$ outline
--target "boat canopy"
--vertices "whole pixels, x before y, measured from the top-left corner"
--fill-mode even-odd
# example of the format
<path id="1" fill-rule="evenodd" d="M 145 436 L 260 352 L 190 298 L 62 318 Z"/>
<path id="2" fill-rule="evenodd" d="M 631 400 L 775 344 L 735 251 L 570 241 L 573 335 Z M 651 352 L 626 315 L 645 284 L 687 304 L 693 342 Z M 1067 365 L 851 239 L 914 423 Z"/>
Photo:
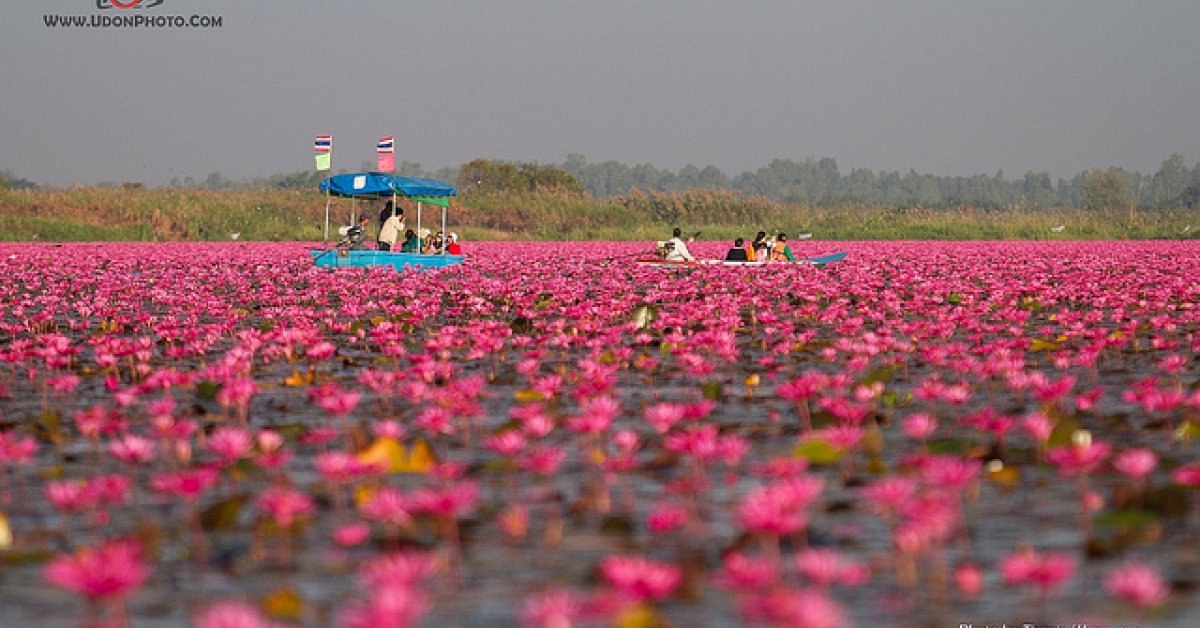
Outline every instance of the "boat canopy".
<path id="1" fill-rule="evenodd" d="M 397 176 L 391 173 L 373 172 L 358 172 L 341 174 L 329 177 L 320 183 L 320 191 L 336 196 L 347 197 L 363 197 L 374 198 L 397 195 L 409 197 L 443 198 L 456 195 L 456 190 L 453 186 L 438 180 Z"/>

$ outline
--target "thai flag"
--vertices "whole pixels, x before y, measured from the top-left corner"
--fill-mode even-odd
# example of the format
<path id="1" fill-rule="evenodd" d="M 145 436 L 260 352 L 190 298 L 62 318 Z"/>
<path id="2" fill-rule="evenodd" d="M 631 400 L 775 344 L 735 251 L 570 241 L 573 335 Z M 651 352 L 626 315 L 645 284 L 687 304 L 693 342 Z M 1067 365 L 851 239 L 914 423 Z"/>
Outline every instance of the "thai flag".
<path id="1" fill-rule="evenodd" d="M 394 136 L 389 136 L 379 140 L 376 151 L 380 154 L 394 153 Z"/>
<path id="2" fill-rule="evenodd" d="M 314 148 L 315 153 L 330 153 L 332 149 L 332 136 L 328 135 L 324 135 L 315 137 Z"/>

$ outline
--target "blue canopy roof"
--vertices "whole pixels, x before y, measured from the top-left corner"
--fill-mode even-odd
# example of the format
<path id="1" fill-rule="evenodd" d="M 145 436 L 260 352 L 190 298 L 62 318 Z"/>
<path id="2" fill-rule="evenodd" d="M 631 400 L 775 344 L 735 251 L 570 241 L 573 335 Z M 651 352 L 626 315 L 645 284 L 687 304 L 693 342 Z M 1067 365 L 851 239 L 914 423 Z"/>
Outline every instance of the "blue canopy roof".
<path id="1" fill-rule="evenodd" d="M 320 191 L 324 192 L 328 190 L 330 194 L 337 196 L 359 197 L 364 196 L 389 196 L 395 194 L 406 196 L 431 197 L 456 196 L 456 188 L 438 180 L 397 176 L 390 173 L 370 172 L 359 172 L 335 175 L 320 182 Z"/>

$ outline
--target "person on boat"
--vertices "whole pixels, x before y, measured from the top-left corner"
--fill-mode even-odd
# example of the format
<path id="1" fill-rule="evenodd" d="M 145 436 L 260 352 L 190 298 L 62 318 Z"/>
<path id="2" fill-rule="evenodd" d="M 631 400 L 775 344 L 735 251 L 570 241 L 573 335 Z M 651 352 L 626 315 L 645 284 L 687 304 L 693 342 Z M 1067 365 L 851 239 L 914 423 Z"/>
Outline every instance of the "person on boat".
<path id="1" fill-rule="evenodd" d="M 750 261 L 759 261 L 764 262 L 769 261 L 770 246 L 765 231 L 759 231 L 750 246 L 750 252 L 748 256 Z"/>
<path id="2" fill-rule="evenodd" d="M 378 218 L 379 227 L 382 229 L 387 220 L 392 217 L 393 213 L 399 216 L 403 221 L 404 217 L 404 209 L 397 205 L 395 205 L 393 200 L 389 199 L 380 211 Z"/>
<path id="3" fill-rule="evenodd" d="M 454 255 L 462 255 L 462 249 L 458 239 L 458 235 L 454 232 L 451 232 L 448 237 L 448 244 L 446 248 L 447 254 Z"/>
<path id="4" fill-rule="evenodd" d="M 443 233 L 439 231 L 439 232 L 428 240 L 421 253 L 432 254 L 436 254 L 441 253 L 443 245 Z"/>
<path id="5" fill-rule="evenodd" d="M 776 239 L 776 245 L 771 254 L 771 261 L 787 261 L 794 262 L 796 260 L 787 241 L 787 237 L 785 233 L 779 233 Z"/>
<path id="6" fill-rule="evenodd" d="M 408 229 L 405 234 L 405 238 L 401 246 L 400 251 L 404 253 L 420 253 L 421 247 L 421 241 L 414 230 Z"/>
<path id="7" fill-rule="evenodd" d="M 695 257 L 690 252 L 682 239 L 682 233 L 681 228 L 677 227 L 673 231 L 673 235 L 672 239 L 668 241 L 671 246 L 665 257 L 666 261 L 694 261 Z"/>
<path id="8" fill-rule="evenodd" d="M 744 239 L 739 237 L 735 239 L 733 247 L 727 253 L 725 257 L 725 261 L 749 261 L 749 257 L 746 249 L 743 247 L 744 243 Z"/>
<path id="9" fill-rule="evenodd" d="M 369 214 L 363 213 L 359 217 L 359 223 L 346 228 L 343 238 L 339 241 L 338 246 L 356 250 L 366 249 L 365 242 L 370 220 Z"/>
<path id="10" fill-rule="evenodd" d="M 405 225 L 402 212 L 389 216 L 380 229 L 378 237 L 378 249 L 382 251 L 388 251 L 394 248 L 400 235 L 405 229 Z"/>

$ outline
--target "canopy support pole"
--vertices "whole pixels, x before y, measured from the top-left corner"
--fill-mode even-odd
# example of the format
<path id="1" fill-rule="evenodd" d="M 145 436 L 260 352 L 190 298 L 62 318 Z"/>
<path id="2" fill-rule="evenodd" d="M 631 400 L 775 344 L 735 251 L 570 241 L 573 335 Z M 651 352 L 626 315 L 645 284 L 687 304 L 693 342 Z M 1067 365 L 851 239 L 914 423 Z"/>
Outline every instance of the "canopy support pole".
<path id="1" fill-rule="evenodd" d="M 332 182 L 330 177 L 330 184 L 326 190 L 325 216 L 324 229 L 324 241 L 327 243 L 329 239 L 330 215 L 330 206 L 331 202 L 330 189 Z"/>
<path id="2" fill-rule="evenodd" d="M 419 240 L 421 237 L 421 230 L 422 208 L 422 203 L 418 201 L 417 204 L 417 233 Z"/>
<path id="3" fill-rule="evenodd" d="M 448 245 L 448 234 L 446 230 L 446 221 L 447 211 L 445 207 L 442 207 L 442 229 L 441 254 L 445 256 Z"/>

